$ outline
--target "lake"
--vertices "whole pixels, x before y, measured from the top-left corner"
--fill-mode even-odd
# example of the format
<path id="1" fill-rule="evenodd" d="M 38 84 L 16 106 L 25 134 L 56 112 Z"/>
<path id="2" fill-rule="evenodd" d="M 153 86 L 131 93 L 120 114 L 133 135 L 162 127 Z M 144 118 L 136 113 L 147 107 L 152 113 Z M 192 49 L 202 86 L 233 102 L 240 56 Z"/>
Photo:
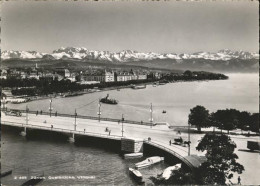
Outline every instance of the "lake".
<path id="1" fill-rule="evenodd" d="M 146 89 L 121 89 L 120 91 L 114 90 L 82 95 L 77 97 L 59 98 L 53 99 L 52 106 L 55 112 L 73 114 L 76 108 L 78 114 L 82 115 L 97 116 L 98 108 L 98 100 L 108 94 L 112 98 L 119 100 L 119 105 L 115 105 L 101 104 L 101 117 L 114 118 L 120 119 L 124 113 L 124 119 L 128 120 L 143 121 L 148 122 L 150 118 L 150 105 L 152 102 L 153 108 L 153 118 L 155 122 L 167 122 L 172 125 L 187 125 L 188 117 L 191 108 L 195 107 L 197 104 L 206 107 L 211 113 L 219 109 L 233 108 L 251 112 L 259 112 L 259 78 L 258 74 L 228 74 L 229 78 L 228 80 L 209 81 L 183 82 L 172 83 L 155 87 L 148 85 Z M 45 99 L 21 104 L 8 104 L 8 107 L 24 109 L 27 104 L 30 110 L 39 110 L 48 111 L 49 105 L 49 100 Z M 164 109 L 167 113 L 161 113 Z"/>

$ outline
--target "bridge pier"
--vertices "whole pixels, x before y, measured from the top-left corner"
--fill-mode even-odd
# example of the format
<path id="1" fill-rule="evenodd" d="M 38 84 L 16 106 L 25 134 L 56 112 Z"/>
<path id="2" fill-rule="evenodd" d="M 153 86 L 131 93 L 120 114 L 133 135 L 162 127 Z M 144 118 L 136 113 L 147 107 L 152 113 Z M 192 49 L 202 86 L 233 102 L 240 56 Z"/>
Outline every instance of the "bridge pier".
<path id="1" fill-rule="evenodd" d="M 143 152 L 143 140 L 141 139 L 135 139 L 125 138 L 121 138 L 121 151 L 126 152 L 136 153 L 137 152 Z"/>
<path id="2" fill-rule="evenodd" d="M 27 133 L 26 132 L 26 127 L 24 127 L 24 131 L 23 131 L 19 134 L 24 137 L 25 137 Z"/>
<path id="3" fill-rule="evenodd" d="M 69 141 L 70 143 L 74 143 L 75 141 L 75 134 L 73 132 L 71 137 L 69 137 Z"/>

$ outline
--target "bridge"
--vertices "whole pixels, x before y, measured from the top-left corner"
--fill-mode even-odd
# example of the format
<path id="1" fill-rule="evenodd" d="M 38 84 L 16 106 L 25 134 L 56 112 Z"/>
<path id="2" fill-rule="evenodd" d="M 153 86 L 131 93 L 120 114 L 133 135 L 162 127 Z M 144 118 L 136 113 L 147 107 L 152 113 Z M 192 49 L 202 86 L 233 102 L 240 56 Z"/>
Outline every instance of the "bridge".
<path id="1" fill-rule="evenodd" d="M 70 143 L 75 141 L 75 135 L 86 136 L 121 141 L 124 139 L 140 139 L 144 145 L 148 145 L 167 153 L 179 160 L 192 170 L 200 165 L 201 159 L 197 156 L 188 156 L 188 147 L 179 146 L 173 144 L 169 146 L 169 140 L 172 140 L 177 135 L 175 131 L 167 126 L 151 124 L 152 123 L 143 123 L 125 120 L 121 121 L 109 119 L 92 118 L 88 116 L 58 114 L 40 113 L 36 111 L 16 110 L 7 114 L 1 111 L 1 124 L 7 126 L 17 127 L 21 128 L 21 134 L 25 136 L 28 129 L 50 131 L 68 134 Z M 17 116 L 13 113 L 19 113 L 20 112 L 22 114 Z M 149 138 L 152 140 L 147 140 Z"/>

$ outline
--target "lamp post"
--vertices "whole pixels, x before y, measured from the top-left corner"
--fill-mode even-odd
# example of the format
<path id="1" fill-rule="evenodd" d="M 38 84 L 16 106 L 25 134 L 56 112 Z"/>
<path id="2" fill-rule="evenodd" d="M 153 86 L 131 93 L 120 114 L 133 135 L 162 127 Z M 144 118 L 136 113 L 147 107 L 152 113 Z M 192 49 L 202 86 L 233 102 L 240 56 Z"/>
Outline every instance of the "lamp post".
<path id="1" fill-rule="evenodd" d="M 75 111 L 75 116 L 74 129 L 76 132 L 76 128 L 77 124 L 76 121 L 77 117 L 76 108 Z"/>
<path id="2" fill-rule="evenodd" d="M 124 131 L 123 127 L 124 115 L 122 113 L 122 128 L 121 133 L 122 131 L 122 138 L 123 136 Z"/>
<path id="3" fill-rule="evenodd" d="M 190 123 L 188 123 L 188 156 L 190 156 Z"/>
<path id="4" fill-rule="evenodd" d="M 5 111 L 6 101 L 6 97 L 3 97 L 3 111 Z"/>
<path id="5" fill-rule="evenodd" d="M 52 112 L 51 114 L 53 108 L 52 107 L 52 98 L 48 101 L 50 101 L 50 108 L 49 106 L 50 118 L 51 116 Z"/>
<path id="6" fill-rule="evenodd" d="M 101 103 L 99 98 L 98 109 L 99 107 L 99 109 L 97 113 L 98 115 L 99 121 L 100 123 L 101 110 Z"/>
<path id="7" fill-rule="evenodd" d="M 152 128 L 153 120 L 153 111 L 152 104 L 151 102 L 150 111 L 150 118 L 151 126 Z"/>

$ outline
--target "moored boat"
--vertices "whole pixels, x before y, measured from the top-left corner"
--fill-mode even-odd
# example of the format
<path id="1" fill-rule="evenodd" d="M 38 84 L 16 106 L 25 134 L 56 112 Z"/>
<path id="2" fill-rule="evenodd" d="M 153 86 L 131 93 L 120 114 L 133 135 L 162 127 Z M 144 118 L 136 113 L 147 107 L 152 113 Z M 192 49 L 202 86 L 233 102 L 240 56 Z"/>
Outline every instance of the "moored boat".
<path id="1" fill-rule="evenodd" d="M 152 157 L 150 157 L 141 162 L 135 164 L 135 167 L 138 168 L 143 168 L 148 167 L 154 164 L 158 163 L 162 161 L 164 161 L 164 157 L 154 156 Z"/>
<path id="2" fill-rule="evenodd" d="M 129 172 L 132 177 L 138 182 L 142 182 L 142 178 L 143 179 L 141 172 L 140 174 L 140 171 L 137 170 L 132 168 L 129 168 Z"/>
<path id="3" fill-rule="evenodd" d="M 131 153 L 129 154 L 124 154 L 124 158 L 127 159 L 139 158 L 143 157 L 143 153 Z"/>
<path id="4" fill-rule="evenodd" d="M 163 179 L 168 180 L 170 177 L 172 173 L 172 171 L 179 170 L 181 168 L 181 164 L 177 164 L 173 166 L 171 166 L 169 167 L 164 170 L 162 174 L 162 178 L 165 178 Z"/>
<path id="5" fill-rule="evenodd" d="M 136 86 L 138 85 L 133 85 L 132 88 L 135 89 L 145 89 L 146 87 L 146 85 L 140 85 Z"/>

